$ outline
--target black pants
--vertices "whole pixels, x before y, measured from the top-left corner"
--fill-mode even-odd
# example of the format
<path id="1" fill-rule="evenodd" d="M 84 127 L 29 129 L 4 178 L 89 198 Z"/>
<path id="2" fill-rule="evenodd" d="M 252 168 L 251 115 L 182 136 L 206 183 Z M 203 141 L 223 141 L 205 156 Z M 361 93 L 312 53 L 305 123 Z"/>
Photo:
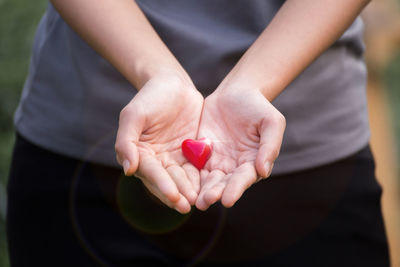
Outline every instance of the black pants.
<path id="1" fill-rule="evenodd" d="M 33 145 L 18 135 L 14 151 L 8 187 L 8 205 L 7 228 L 10 256 L 12 266 L 159 266 L 167 265 L 178 266 L 194 265 L 219 266 L 223 264 L 250 266 L 380 266 L 389 266 L 387 246 L 380 206 L 381 190 L 374 177 L 374 162 L 368 147 L 350 157 L 328 165 L 287 175 L 276 176 L 260 182 L 250 188 L 233 208 L 226 209 L 217 203 L 204 213 L 195 209 L 188 215 L 182 215 L 164 206 L 148 192 L 137 178 L 123 176 L 119 170 L 70 158 L 50 152 Z"/>

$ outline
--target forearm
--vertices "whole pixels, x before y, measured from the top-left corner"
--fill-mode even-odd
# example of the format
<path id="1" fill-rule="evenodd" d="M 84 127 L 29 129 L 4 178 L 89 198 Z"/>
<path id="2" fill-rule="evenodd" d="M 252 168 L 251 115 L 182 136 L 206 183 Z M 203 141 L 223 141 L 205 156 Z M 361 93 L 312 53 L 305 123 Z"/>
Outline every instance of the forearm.
<path id="1" fill-rule="evenodd" d="M 173 73 L 186 79 L 187 75 L 176 59 L 159 37 L 136 3 L 132 0 L 51 0 L 54 6 L 69 25 L 87 42 L 100 54 L 118 69 L 127 80 L 139 89 L 153 76 L 162 73 Z"/>
<path id="2" fill-rule="evenodd" d="M 218 90 L 252 88 L 260 90 L 267 99 L 271 101 L 277 96 L 314 60 L 336 40 L 342 35 L 369 1 L 365 0 L 356 0 L 352 1 L 344 0 L 287 0 L 275 17 L 259 37 L 247 51 L 220 85 Z"/>

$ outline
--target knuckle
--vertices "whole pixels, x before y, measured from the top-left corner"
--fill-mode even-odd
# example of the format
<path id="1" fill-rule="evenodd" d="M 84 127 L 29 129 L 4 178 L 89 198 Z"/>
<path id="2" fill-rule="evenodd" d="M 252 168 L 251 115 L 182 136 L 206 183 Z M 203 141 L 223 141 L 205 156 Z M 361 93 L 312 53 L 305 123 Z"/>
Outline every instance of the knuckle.
<path id="1" fill-rule="evenodd" d="M 271 153 L 271 157 L 273 158 L 272 162 L 273 162 L 277 159 L 275 158 L 278 158 L 280 152 L 279 148 L 276 148 L 272 149 Z"/>
<path id="2" fill-rule="evenodd" d="M 117 140 L 114 146 L 114 148 L 117 154 L 121 153 L 123 151 L 123 147 L 124 147 L 121 141 Z"/>
<path id="3" fill-rule="evenodd" d="M 274 162 L 278 157 L 280 152 L 279 148 L 270 148 L 270 149 L 267 155 L 266 159 L 270 162 Z"/>
<path id="4" fill-rule="evenodd" d="M 119 150 L 119 144 L 116 142 L 114 145 L 114 149 L 117 153 Z"/>

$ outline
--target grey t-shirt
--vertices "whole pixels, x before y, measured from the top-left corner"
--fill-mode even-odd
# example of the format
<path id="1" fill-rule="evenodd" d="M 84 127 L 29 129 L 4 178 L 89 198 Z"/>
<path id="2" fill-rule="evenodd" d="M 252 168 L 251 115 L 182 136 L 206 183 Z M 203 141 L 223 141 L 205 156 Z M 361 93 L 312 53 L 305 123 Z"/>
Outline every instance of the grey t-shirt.
<path id="1" fill-rule="evenodd" d="M 35 38 L 29 72 L 15 117 L 15 124 L 19 133 L 37 145 L 65 155 L 116 167 L 114 144 L 120 110 L 134 97 L 136 90 L 113 67 L 82 40 L 63 20 L 50 3 L 48 9 L 40 23 Z M 363 57 L 363 23 L 358 17 L 341 38 L 304 71 L 273 103 L 286 117 L 287 126 L 280 155 L 274 166 L 274 174 L 286 173 L 309 168 L 339 160 L 356 152 L 368 143 L 369 135 L 366 100 L 366 69 Z M 137 2 L 163 40 L 190 75 L 199 91 L 206 95 L 210 94 L 272 19 L 284 1 L 258 0 L 247 1 L 243 0 L 206 0 L 198 1 L 176 0 L 172 1 L 154 0 L 142 0 Z"/>

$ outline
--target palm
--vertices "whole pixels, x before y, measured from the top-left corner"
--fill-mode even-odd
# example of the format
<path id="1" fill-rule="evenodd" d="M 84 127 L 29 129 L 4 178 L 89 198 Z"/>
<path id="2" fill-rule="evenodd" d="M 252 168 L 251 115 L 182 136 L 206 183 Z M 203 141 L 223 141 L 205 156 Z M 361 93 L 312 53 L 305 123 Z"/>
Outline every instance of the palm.
<path id="1" fill-rule="evenodd" d="M 200 130 L 200 135 L 208 137 L 209 139 L 213 141 L 213 154 L 205 168 L 206 171 L 220 170 L 227 174 L 233 173 L 236 168 L 246 163 L 254 163 L 258 149 L 259 143 L 259 137 L 256 132 L 251 129 L 253 126 L 247 124 L 251 118 L 239 118 L 227 110 L 224 110 L 220 108 L 211 107 L 205 109 Z M 231 121 L 232 117 L 238 118 L 235 121 Z"/>
<path id="2" fill-rule="evenodd" d="M 184 106 L 179 106 L 179 103 L 172 103 L 177 100 L 170 99 L 172 108 L 168 109 L 163 108 L 167 99 L 163 97 L 164 105 L 159 105 L 163 109 L 152 111 L 156 114 L 146 116 L 148 121 L 147 125 L 139 138 L 138 147 L 140 156 L 145 155 L 153 156 L 166 168 L 172 165 L 177 165 L 181 166 L 187 162 L 181 152 L 181 145 L 182 141 L 188 138 L 195 138 L 197 131 L 200 116 L 200 112 L 202 105 L 202 99 L 192 98 L 187 100 L 191 102 Z"/>
<path id="3" fill-rule="evenodd" d="M 198 170 L 188 162 L 182 155 L 180 147 L 183 140 L 189 138 L 196 138 L 203 102 L 202 96 L 192 88 L 183 88 L 180 83 L 168 83 L 163 80 L 163 82 L 151 82 L 145 85 L 121 113 L 120 124 L 116 147 L 120 150 L 130 154 L 129 158 L 133 159 L 134 165 L 131 169 L 143 182 L 146 187 L 163 202 L 181 212 L 189 212 L 190 204 L 194 204 L 200 186 Z"/>
<path id="4" fill-rule="evenodd" d="M 199 132 L 199 136 L 209 138 L 213 143 L 213 154 L 203 170 L 201 172 L 201 191 L 196 204 L 198 208 L 205 209 L 216 201 L 220 199 L 225 206 L 232 206 L 240 197 L 247 188 L 257 181 L 257 176 L 268 176 L 268 171 L 263 164 L 257 164 L 255 160 L 259 157 L 258 161 L 263 162 L 266 155 L 259 156 L 261 143 L 261 133 L 269 120 L 275 120 L 277 111 L 267 102 L 263 96 L 256 93 L 249 93 L 244 100 L 243 95 L 215 96 L 211 95 L 205 102 Z M 264 145 L 263 150 L 267 149 Z"/>

